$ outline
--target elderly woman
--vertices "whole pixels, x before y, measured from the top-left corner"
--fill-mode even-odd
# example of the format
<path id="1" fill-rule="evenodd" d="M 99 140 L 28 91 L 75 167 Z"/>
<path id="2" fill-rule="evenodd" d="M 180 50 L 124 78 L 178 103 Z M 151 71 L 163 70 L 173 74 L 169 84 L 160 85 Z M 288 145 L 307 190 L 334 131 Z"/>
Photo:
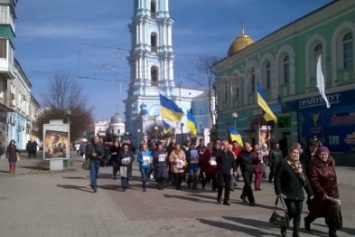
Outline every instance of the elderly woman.
<path id="1" fill-rule="evenodd" d="M 320 217 L 324 217 L 329 229 L 329 237 L 335 237 L 337 229 L 341 216 L 339 205 L 339 195 L 336 172 L 335 171 L 335 163 L 332 157 L 330 157 L 328 148 L 324 146 L 317 148 L 315 156 L 311 161 L 310 166 L 310 171 L 309 175 L 310 183 L 312 187 L 315 194 L 315 198 L 309 202 L 309 209 L 310 213 L 305 219 L 305 227 L 308 232 L 311 228 L 310 225 L 316 218 Z"/>
<path id="2" fill-rule="evenodd" d="M 304 193 L 303 189 L 304 187 L 308 195 L 309 199 L 313 199 L 313 193 L 307 176 L 304 172 L 301 162 L 299 161 L 300 151 L 297 146 L 293 146 L 288 150 L 288 154 L 285 160 L 281 161 L 276 170 L 274 183 L 275 185 L 275 191 L 277 196 L 284 198 L 287 208 L 287 212 L 290 219 L 293 219 L 293 237 L 298 237 L 302 210 L 304 198 Z M 286 232 L 287 228 L 281 227 L 281 234 L 283 237 L 286 236 Z"/>
<path id="3" fill-rule="evenodd" d="M 180 144 L 178 144 L 176 143 L 173 150 L 170 154 L 169 157 L 170 169 L 173 175 L 174 179 L 175 186 L 178 191 L 181 187 L 182 180 L 184 175 L 185 175 L 185 166 L 186 158 L 185 153 L 181 148 Z"/>
<path id="4" fill-rule="evenodd" d="M 153 154 L 153 161 L 154 173 L 155 179 L 157 183 L 158 190 L 163 190 L 164 188 L 164 184 L 166 181 L 168 177 L 168 170 L 169 172 L 167 152 L 165 151 L 162 143 L 158 143 L 157 145 L 157 149 Z"/>
<path id="5" fill-rule="evenodd" d="M 6 158 L 8 159 L 9 165 L 9 173 L 11 174 L 15 174 L 16 170 L 17 157 L 17 153 L 18 151 L 16 145 L 15 146 L 16 142 L 13 140 L 12 139 L 6 149 Z"/>

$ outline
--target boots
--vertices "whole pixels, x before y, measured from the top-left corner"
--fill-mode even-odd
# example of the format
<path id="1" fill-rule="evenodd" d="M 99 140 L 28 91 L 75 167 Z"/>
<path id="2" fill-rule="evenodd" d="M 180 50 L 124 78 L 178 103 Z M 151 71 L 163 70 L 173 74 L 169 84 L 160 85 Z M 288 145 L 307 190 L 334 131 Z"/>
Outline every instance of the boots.
<path id="1" fill-rule="evenodd" d="M 326 220 L 326 224 L 328 225 L 329 230 L 328 234 L 329 232 L 329 237 L 337 237 L 336 230 L 337 232 L 337 222 L 335 221 Z"/>

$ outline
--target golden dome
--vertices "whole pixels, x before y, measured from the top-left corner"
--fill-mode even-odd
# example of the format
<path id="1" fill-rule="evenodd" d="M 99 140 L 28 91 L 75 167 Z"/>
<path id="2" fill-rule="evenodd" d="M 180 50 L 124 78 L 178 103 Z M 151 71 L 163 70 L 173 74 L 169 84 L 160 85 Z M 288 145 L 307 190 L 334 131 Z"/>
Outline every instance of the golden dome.
<path id="1" fill-rule="evenodd" d="M 244 28 L 243 27 L 241 35 L 236 38 L 229 48 L 228 53 L 228 57 L 229 57 L 241 50 L 254 43 L 254 42 L 251 37 L 245 34 Z"/>

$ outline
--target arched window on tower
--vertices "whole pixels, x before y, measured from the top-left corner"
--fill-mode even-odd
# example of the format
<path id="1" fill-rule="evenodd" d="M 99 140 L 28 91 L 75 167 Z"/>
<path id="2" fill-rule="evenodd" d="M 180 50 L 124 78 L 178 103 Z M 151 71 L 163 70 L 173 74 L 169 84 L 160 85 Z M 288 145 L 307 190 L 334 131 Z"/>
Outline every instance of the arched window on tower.
<path id="1" fill-rule="evenodd" d="M 156 33 L 152 33 L 151 36 L 151 52 L 157 52 L 157 37 Z"/>
<path id="2" fill-rule="evenodd" d="M 250 83 L 249 81 L 250 85 L 250 92 L 251 94 L 255 93 L 256 80 L 255 82 L 256 78 L 255 77 L 255 69 L 253 68 L 251 68 L 250 73 Z"/>
<path id="3" fill-rule="evenodd" d="M 342 40 L 343 62 L 343 69 L 349 69 L 353 67 L 353 37 L 351 32 L 349 32 L 345 34 Z"/>
<path id="4" fill-rule="evenodd" d="M 158 84 L 158 68 L 156 66 L 152 66 L 154 67 L 151 67 L 151 86 L 158 86 L 159 82 Z"/>
<path id="5" fill-rule="evenodd" d="M 151 18 L 154 19 L 156 18 L 156 1 L 154 0 L 150 2 L 152 3 L 150 5 L 151 9 Z"/>

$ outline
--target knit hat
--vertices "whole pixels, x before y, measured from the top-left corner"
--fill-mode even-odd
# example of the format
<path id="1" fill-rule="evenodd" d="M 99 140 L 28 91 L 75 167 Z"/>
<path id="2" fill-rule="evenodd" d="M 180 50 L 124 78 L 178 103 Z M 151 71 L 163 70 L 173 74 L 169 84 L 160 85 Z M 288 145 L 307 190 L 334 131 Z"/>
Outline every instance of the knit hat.
<path id="1" fill-rule="evenodd" d="M 318 156 L 321 154 L 319 153 L 325 152 L 329 153 L 329 149 L 325 146 L 320 146 L 322 147 L 318 147 L 316 151 L 316 155 Z"/>

